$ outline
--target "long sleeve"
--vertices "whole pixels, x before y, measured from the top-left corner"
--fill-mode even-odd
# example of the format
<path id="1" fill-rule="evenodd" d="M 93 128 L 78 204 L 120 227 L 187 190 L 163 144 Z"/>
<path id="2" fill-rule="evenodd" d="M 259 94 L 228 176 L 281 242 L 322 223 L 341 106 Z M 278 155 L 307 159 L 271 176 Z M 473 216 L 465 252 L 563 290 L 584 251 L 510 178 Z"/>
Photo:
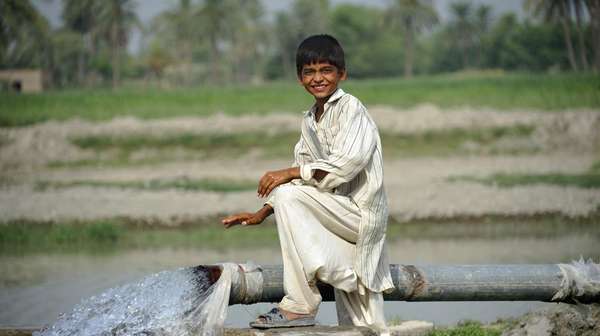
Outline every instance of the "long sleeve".
<path id="1" fill-rule="evenodd" d="M 294 162 L 292 163 L 292 167 L 296 167 L 300 166 L 301 167 L 312 162 L 310 155 L 306 146 L 301 136 L 299 140 L 294 147 Z M 271 193 L 268 199 L 263 203 L 269 205 L 274 209 L 274 193 Z"/>
<path id="2" fill-rule="evenodd" d="M 340 124 L 340 128 L 334 141 L 330 154 L 327 159 L 319 159 L 311 163 L 301 165 L 301 169 L 304 180 L 312 176 L 315 170 L 320 169 L 329 173 L 320 181 L 314 184 L 318 189 L 325 190 L 331 190 L 343 183 L 351 181 L 360 171 L 364 169 L 371 159 L 375 148 L 377 144 L 376 129 L 367 114 L 362 104 L 358 103 L 347 107 L 344 113 L 344 120 Z"/>

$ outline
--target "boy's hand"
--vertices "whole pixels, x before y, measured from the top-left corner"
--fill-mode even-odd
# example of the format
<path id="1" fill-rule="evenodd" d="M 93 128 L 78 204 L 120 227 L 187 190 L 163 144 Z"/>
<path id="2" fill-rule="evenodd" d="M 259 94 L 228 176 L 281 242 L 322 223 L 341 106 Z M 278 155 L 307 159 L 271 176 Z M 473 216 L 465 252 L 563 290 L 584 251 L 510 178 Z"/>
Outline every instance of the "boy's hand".
<path id="1" fill-rule="evenodd" d="M 264 174 L 262 178 L 260 179 L 259 184 L 257 191 L 259 197 L 265 197 L 269 195 L 274 188 L 282 184 L 284 184 L 294 179 L 300 178 L 300 169 L 296 167 L 289 168 L 275 171 L 270 171 Z"/>
<path id="2" fill-rule="evenodd" d="M 244 225 L 256 225 L 261 223 L 274 211 L 269 205 L 265 205 L 263 208 L 255 213 L 250 213 L 246 212 L 233 215 L 227 217 L 222 219 L 222 224 L 227 228 L 239 224 Z"/>

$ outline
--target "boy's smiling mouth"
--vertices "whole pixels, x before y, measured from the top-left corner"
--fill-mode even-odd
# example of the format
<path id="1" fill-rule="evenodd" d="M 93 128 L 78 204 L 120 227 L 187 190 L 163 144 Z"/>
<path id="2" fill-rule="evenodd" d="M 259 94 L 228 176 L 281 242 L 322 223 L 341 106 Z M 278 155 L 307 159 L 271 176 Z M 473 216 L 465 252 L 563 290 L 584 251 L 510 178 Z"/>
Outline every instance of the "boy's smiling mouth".
<path id="1" fill-rule="evenodd" d="M 322 83 L 320 84 L 315 84 L 311 86 L 315 91 L 321 92 L 326 91 L 329 85 L 329 84 Z"/>

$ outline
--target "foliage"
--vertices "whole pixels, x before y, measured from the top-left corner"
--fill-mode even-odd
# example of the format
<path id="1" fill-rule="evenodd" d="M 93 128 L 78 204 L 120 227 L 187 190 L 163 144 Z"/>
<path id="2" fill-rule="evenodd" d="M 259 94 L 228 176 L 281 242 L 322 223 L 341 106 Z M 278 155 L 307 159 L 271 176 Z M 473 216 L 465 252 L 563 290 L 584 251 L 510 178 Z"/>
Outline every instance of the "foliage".
<path id="1" fill-rule="evenodd" d="M 0 67 L 35 67 L 47 70 L 49 82 L 58 87 L 84 85 L 96 87 L 112 80 L 114 85 L 118 85 L 122 77 L 158 84 L 163 87 L 234 83 L 246 84 L 295 76 L 294 58 L 297 45 L 306 36 L 317 33 L 329 33 L 337 37 L 345 48 L 350 77 L 359 78 L 410 76 L 414 74 L 437 74 L 472 69 L 496 69 L 541 72 L 574 71 L 593 72 L 600 68 L 600 19 L 600 7 L 593 1 L 573 0 L 569 6 L 558 0 L 526 0 L 527 17 L 520 19 L 511 13 L 498 18 L 489 6 L 477 5 L 471 0 L 454 0 L 449 6 L 451 14 L 447 21 L 441 23 L 431 0 L 391 0 L 385 8 L 327 1 L 294 0 L 287 10 L 275 13 L 273 20 L 266 20 L 260 0 L 243 1 L 229 0 L 180 0 L 142 27 L 135 14 L 138 4 L 132 0 L 63 0 L 63 26 L 52 29 L 29 1 L 6 0 L 0 4 L 2 16 L 0 31 Z M 143 44 L 138 54 L 128 55 L 129 34 L 136 28 L 143 32 Z"/>
<path id="2" fill-rule="evenodd" d="M 236 192 L 256 189 L 257 183 L 254 181 L 247 181 L 224 179 L 192 179 L 184 176 L 170 179 L 155 179 L 144 181 L 106 181 L 86 180 L 64 181 L 37 181 L 34 188 L 39 191 L 43 191 L 49 189 L 60 189 L 84 186 L 89 187 L 112 188 L 157 191 L 164 190 L 201 191 L 228 192 Z"/>
<path id="3" fill-rule="evenodd" d="M 6 127 L 32 124 L 50 120 L 64 120 L 77 117 L 88 120 L 106 120 L 120 116 L 131 116 L 141 118 L 166 118 L 180 116 L 206 116 L 220 112 L 231 115 L 281 113 L 298 113 L 312 105 L 310 97 L 291 81 L 287 83 L 277 82 L 256 86 L 207 86 L 201 89 L 184 88 L 173 90 L 126 88 L 116 91 L 103 89 L 87 90 L 68 90 L 32 95 L 14 95 L 0 94 L 0 125 Z M 412 107 L 420 104 L 429 103 L 444 107 L 487 107 L 508 110 L 519 108 L 530 108 L 550 111 L 571 108 L 600 108 L 600 97 L 597 93 L 600 88 L 600 79 L 594 76 L 572 75 L 538 75 L 526 74 L 476 73 L 458 74 L 415 78 L 410 80 L 395 79 L 351 80 L 341 85 L 346 91 L 360 98 L 367 106 L 384 105 L 400 108 Z"/>
<path id="4" fill-rule="evenodd" d="M 594 188 L 600 188 L 600 174 L 596 173 L 570 174 L 550 173 L 545 174 L 494 174 L 488 177 L 482 178 L 464 176 L 451 178 L 452 181 L 472 181 L 504 188 L 526 185 L 547 185 L 568 186 L 591 189 Z"/>
<path id="5" fill-rule="evenodd" d="M 2 0 L 0 3 L 0 68 L 27 67 L 41 67 L 46 65 L 48 47 L 46 39 L 49 28 L 48 22 L 35 8 L 29 0 Z"/>
<path id="6" fill-rule="evenodd" d="M 276 228 L 271 217 L 261 225 L 248 227 L 237 226 L 224 230 L 219 217 L 183 219 L 174 223 L 153 219 L 111 218 L 96 220 L 68 221 L 47 221 L 13 220 L 0 223 L 0 255 L 64 252 L 82 253 L 115 252 L 125 249 L 156 248 L 170 247 L 174 248 L 241 249 L 264 248 L 277 249 L 279 245 Z M 600 215 L 596 213 L 588 217 L 559 216 L 555 214 L 542 214 L 531 217 L 515 216 L 490 216 L 467 218 L 424 219 L 407 222 L 399 222 L 390 217 L 387 236 L 390 241 L 402 239 L 453 239 L 457 240 L 474 239 L 496 239 L 511 238 L 516 236 L 549 239 L 574 234 L 600 234 L 600 227 L 596 224 Z M 474 332 L 487 332 L 504 329 L 506 322 L 485 326 L 471 325 L 470 321 L 459 324 L 458 329 Z M 446 329 L 435 330 L 440 333 L 447 332 L 453 332 Z"/>
<path id="7" fill-rule="evenodd" d="M 493 328 L 489 328 L 476 321 L 467 321 L 460 324 L 455 327 L 442 329 L 436 329 L 427 336 L 500 336 L 503 331 Z"/>

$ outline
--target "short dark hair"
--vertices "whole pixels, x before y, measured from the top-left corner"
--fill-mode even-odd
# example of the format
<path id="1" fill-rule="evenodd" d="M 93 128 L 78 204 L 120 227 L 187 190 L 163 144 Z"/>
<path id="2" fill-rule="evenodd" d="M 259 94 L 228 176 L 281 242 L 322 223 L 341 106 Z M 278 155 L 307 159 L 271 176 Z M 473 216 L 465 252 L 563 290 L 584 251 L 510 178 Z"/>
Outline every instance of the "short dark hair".
<path id="1" fill-rule="evenodd" d="M 296 63 L 297 75 L 300 76 L 303 66 L 305 65 L 322 62 L 327 62 L 335 66 L 340 70 L 345 70 L 345 63 L 344 52 L 338 41 L 330 35 L 324 34 L 310 36 L 301 42 L 297 49 L 296 58 Z"/>

